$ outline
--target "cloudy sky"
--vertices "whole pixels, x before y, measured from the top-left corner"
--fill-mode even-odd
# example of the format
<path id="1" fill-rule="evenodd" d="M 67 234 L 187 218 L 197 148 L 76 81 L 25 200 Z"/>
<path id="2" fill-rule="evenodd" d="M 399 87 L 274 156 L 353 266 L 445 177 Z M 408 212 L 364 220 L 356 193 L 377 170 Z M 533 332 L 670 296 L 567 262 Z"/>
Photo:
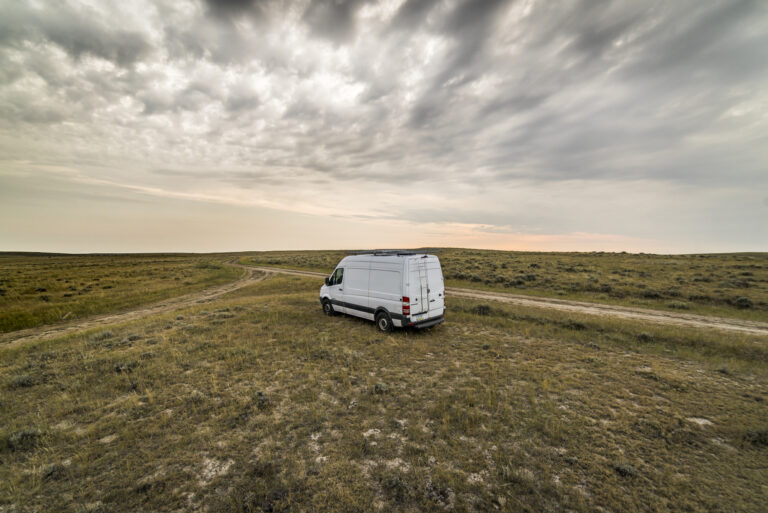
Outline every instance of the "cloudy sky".
<path id="1" fill-rule="evenodd" d="M 447 246 L 534 250 L 590 250 L 668 252 L 768 251 L 768 2 L 732 0 L 614 1 L 318 0 L 0 1 L 0 250 L 70 251 L 190 251 Z"/>

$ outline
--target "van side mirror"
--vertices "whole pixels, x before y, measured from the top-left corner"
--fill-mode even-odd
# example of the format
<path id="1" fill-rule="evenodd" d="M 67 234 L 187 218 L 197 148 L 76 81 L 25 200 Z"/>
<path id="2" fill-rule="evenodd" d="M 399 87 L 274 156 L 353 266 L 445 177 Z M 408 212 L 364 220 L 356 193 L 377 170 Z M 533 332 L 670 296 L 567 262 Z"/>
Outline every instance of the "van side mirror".
<path id="1" fill-rule="evenodd" d="M 330 279 L 331 278 L 327 277 L 325 279 L 325 285 L 328 286 L 330 285 Z"/>

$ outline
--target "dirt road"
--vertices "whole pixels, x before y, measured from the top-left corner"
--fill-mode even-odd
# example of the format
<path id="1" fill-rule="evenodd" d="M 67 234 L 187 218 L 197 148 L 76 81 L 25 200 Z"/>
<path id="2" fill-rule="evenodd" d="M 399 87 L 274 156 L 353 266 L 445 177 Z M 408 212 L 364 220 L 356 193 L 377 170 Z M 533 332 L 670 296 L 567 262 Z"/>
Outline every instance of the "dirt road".
<path id="1" fill-rule="evenodd" d="M 244 274 L 239 280 L 182 296 L 167 299 L 153 304 L 145 305 L 129 311 L 99 315 L 62 324 L 44 326 L 0 334 L 0 348 L 12 347 L 27 342 L 44 340 L 101 326 L 105 327 L 109 325 L 126 322 L 152 315 L 170 312 L 194 304 L 208 302 L 219 296 L 265 279 L 270 273 L 265 271 L 260 271 L 240 265 L 230 264 L 244 269 Z"/>
<path id="2" fill-rule="evenodd" d="M 584 314 L 638 320 L 660 324 L 673 325 L 709 329 L 716 329 L 761 335 L 768 335 L 768 323 L 736 319 L 690 314 L 684 314 L 641 308 L 602 304 L 595 303 L 492 292 L 461 288 L 447 287 L 448 297 L 459 297 L 487 301 L 494 301 L 531 307 L 552 309 Z M 290 274 L 323 278 L 326 274 L 314 272 L 254 266 L 249 268 L 264 272 Z"/>
<path id="3" fill-rule="evenodd" d="M 762 323 L 754 321 L 688 314 L 670 313 L 657 310 L 556 299 L 540 298 L 500 293 L 496 293 L 449 287 L 447 291 L 451 296 L 500 302 L 540 308 L 545 308 L 584 314 L 638 320 L 661 324 L 683 326 L 699 328 L 710 328 L 761 335 L 768 335 L 768 323 Z"/>

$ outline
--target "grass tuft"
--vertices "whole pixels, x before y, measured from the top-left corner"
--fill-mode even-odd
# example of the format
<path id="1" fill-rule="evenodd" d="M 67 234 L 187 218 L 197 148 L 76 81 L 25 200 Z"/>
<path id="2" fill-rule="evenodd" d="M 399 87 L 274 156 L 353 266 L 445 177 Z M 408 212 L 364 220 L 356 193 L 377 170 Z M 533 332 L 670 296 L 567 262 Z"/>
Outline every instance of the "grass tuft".
<path id="1" fill-rule="evenodd" d="M 189 399 L 192 403 L 197 404 L 201 404 L 205 402 L 206 398 L 205 394 L 199 390 L 194 390 L 189 394 Z"/>

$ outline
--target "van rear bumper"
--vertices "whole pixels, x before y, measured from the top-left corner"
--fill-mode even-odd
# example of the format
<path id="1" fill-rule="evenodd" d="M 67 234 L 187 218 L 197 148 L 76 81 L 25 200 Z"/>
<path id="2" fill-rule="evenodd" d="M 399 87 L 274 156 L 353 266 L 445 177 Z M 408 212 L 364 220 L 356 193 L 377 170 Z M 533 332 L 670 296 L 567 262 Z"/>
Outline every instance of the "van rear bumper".
<path id="1" fill-rule="evenodd" d="M 444 316 L 442 315 L 440 316 L 431 318 L 421 321 L 413 323 L 409 322 L 403 322 L 403 327 L 410 327 L 414 328 L 421 329 L 429 328 L 444 322 Z"/>

